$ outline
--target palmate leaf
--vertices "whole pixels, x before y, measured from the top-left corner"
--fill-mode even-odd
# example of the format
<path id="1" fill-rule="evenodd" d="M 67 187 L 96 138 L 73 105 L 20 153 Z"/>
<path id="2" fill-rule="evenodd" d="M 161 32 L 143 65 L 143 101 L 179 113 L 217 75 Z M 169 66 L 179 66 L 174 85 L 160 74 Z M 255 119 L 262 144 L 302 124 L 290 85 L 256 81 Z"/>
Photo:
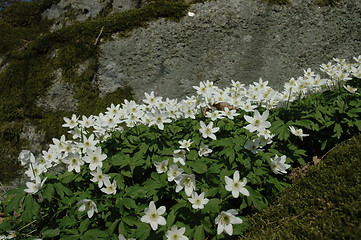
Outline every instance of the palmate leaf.
<path id="1" fill-rule="evenodd" d="M 205 234 L 204 229 L 202 225 L 196 227 L 194 232 L 193 239 L 205 239 Z"/>
<path id="2" fill-rule="evenodd" d="M 26 196 L 24 202 L 24 211 L 21 216 L 20 219 L 25 223 L 31 222 L 33 220 L 37 217 L 39 217 L 38 214 L 40 207 L 40 206 L 33 197 L 33 195 L 30 195 L 30 194 Z"/>
<path id="3" fill-rule="evenodd" d="M 274 122 L 273 122 L 270 128 L 270 131 L 274 134 L 276 135 L 277 139 L 282 140 L 286 140 L 289 138 L 290 134 L 290 132 L 288 128 L 288 123 L 286 124 L 283 120 L 279 119 L 278 119 Z"/>
<path id="4" fill-rule="evenodd" d="M 92 229 L 87 231 L 86 231 L 82 237 L 79 239 L 86 240 L 90 240 L 95 239 L 93 240 L 102 239 L 109 239 L 109 235 L 107 234 L 108 233 L 99 229 Z"/>
<path id="5" fill-rule="evenodd" d="M 192 170 L 193 171 L 199 174 L 205 174 L 203 173 L 207 172 L 207 166 L 204 162 L 200 161 L 191 161 L 187 162 L 187 164 Z"/>
<path id="6" fill-rule="evenodd" d="M 5 208 L 4 212 L 5 214 L 9 214 L 13 212 L 13 211 L 16 212 L 18 211 L 24 198 L 25 198 L 26 194 L 23 189 L 18 189 L 21 191 L 17 191 L 16 195 L 13 196 Z M 11 192 L 9 192 L 8 195 L 11 195 Z M 13 190 L 12 192 L 14 192 Z"/>
<path id="7" fill-rule="evenodd" d="M 44 239 L 48 238 L 52 238 L 60 235 L 60 229 L 58 228 L 54 229 L 46 229 L 45 232 L 43 228 L 42 234 L 42 238 Z"/>
<path id="8" fill-rule="evenodd" d="M 334 126 L 334 129 L 333 130 L 335 134 L 333 135 L 336 136 L 339 140 L 341 136 L 341 135 L 343 132 L 342 126 L 338 123 L 337 122 Z"/>
<path id="9" fill-rule="evenodd" d="M 54 184 L 48 183 L 47 183 L 42 192 L 42 196 L 50 202 L 52 199 L 55 193 L 55 189 L 53 185 Z"/>

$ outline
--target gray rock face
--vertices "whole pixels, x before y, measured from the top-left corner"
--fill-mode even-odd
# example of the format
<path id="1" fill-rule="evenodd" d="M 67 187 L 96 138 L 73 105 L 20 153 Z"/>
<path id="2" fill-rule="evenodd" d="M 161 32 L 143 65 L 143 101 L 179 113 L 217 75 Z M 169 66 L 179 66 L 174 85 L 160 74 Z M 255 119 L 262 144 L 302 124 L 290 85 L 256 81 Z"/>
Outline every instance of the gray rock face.
<path id="1" fill-rule="evenodd" d="M 100 47 L 101 51 L 99 74 L 96 81 L 103 94 L 114 91 L 119 87 L 130 85 L 134 89 L 137 98 L 143 98 L 145 92 L 154 91 L 161 96 L 173 98 L 183 98 L 185 94 L 194 94 L 193 85 L 198 85 L 200 81 L 210 80 L 222 87 L 228 85 L 231 79 L 240 81 L 246 84 L 256 81 L 261 77 L 269 82 L 272 87 L 278 88 L 292 77 L 296 77 L 304 74 L 302 70 L 310 67 L 314 70 L 318 70 L 320 64 L 330 60 L 334 57 L 349 58 L 360 54 L 361 44 L 361 2 L 356 0 L 351 0 L 336 8 L 326 7 L 320 8 L 309 2 L 293 0 L 293 6 L 269 6 L 258 1 L 242 0 L 219 0 L 200 4 L 192 5 L 190 11 L 195 13 L 194 17 L 186 16 L 178 22 L 167 21 L 163 19 L 150 23 L 148 27 L 135 30 L 130 37 L 103 43 Z"/>
<path id="2" fill-rule="evenodd" d="M 77 101 L 74 97 L 72 84 L 61 81 L 62 75 L 61 69 L 58 69 L 55 73 L 54 71 L 55 79 L 54 83 L 44 97 L 37 100 L 37 105 L 42 107 L 47 110 L 54 111 L 75 111 L 77 106 Z"/>

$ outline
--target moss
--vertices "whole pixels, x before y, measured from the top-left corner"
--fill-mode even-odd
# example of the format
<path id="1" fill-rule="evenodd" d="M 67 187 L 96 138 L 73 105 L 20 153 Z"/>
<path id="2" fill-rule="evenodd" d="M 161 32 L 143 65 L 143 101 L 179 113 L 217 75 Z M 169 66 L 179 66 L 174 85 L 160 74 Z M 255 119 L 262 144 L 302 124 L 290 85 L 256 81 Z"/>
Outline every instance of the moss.
<path id="1" fill-rule="evenodd" d="M 48 0 L 40 2 L 32 2 L 16 3 L 11 5 L 0 12 L 0 54 L 4 54 L 9 51 L 21 48 L 25 46 L 35 39 L 42 33 L 47 32 L 52 22 L 41 18 L 41 13 L 46 9 L 51 6 L 51 4 L 58 2 L 60 0 Z"/>
<path id="2" fill-rule="evenodd" d="M 291 2 L 288 0 L 263 0 L 261 1 L 271 5 L 291 5 Z"/>
<path id="3" fill-rule="evenodd" d="M 78 102 L 78 108 L 75 114 L 82 115 L 98 114 L 112 103 L 120 103 L 125 99 L 133 99 L 132 91 L 128 86 L 100 98 L 99 91 L 92 83 L 96 71 L 97 63 L 98 47 L 95 43 L 99 33 L 103 29 L 101 37 L 108 38 L 121 31 L 123 37 L 135 28 L 145 26 L 147 22 L 162 18 L 177 20 L 186 14 L 189 5 L 176 1 L 158 1 L 143 8 L 110 15 L 105 17 L 74 24 L 49 34 L 50 21 L 41 19 L 40 15 L 43 10 L 51 5 L 56 0 L 48 0 L 43 2 L 14 4 L 1 13 L 0 24 L 0 55 L 5 54 L 7 66 L 0 74 L 0 122 L 4 127 L 10 122 L 18 122 L 19 127 L 11 129 L 14 138 L 18 139 L 22 130 L 21 126 L 25 121 L 46 132 L 45 142 L 50 142 L 52 137 L 59 137 L 67 131 L 61 128 L 64 116 L 69 116 L 73 113 L 62 111 L 51 112 L 36 105 L 36 100 L 45 94 L 55 79 L 54 73 L 58 68 L 62 70 L 62 80 L 74 85 L 74 94 Z M 25 143 L 19 141 L 9 142 L 3 138 L 8 134 L 1 134 L 0 139 L 0 152 L 5 153 L 0 156 L 1 170 L 5 166 L 11 169 L 21 167 L 15 163 L 21 148 L 27 148 Z M 77 69 L 83 62 L 88 62 L 88 66 L 83 73 L 77 73 Z M 9 180 L 8 176 L 2 175 L 0 182 L 4 183 Z"/>
<path id="4" fill-rule="evenodd" d="M 271 206 L 258 215 L 251 218 L 252 227 L 241 239 L 249 240 L 256 239 L 359 239 L 360 235 L 361 197 L 361 167 L 360 163 L 361 157 L 361 134 L 341 144 L 331 151 L 317 166 L 313 166 L 306 175 L 306 176 L 295 181 L 293 185 L 280 194 Z"/>
<path id="5" fill-rule="evenodd" d="M 20 146 L 23 144 L 20 139 L 19 134 L 22 128 L 22 121 L 15 121 L 11 122 L 2 122 L 0 125 L 0 154 L 1 158 L 0 165 L 1 172 L 0 177 L 0 183 L 7 183 L 9 179 L 19 176 L 23 169 L 21 165 L 19 165 L 17 161 L 17 157 L 20 151 Z"/>

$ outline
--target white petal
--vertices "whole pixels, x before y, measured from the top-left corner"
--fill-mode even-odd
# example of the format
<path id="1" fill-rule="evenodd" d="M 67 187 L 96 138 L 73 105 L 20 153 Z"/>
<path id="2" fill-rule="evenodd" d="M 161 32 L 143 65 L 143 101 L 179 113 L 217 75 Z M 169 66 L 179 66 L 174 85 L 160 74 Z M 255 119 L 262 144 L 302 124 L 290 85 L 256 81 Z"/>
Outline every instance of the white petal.
<path id="1" fill-rule="evenodd" d="M 233 177 L 234 181 L 237 182 L 239 181 L 239 171 L 238 170 L 234 172 Z"/>
<path id="2" fill-rule="evenodd" d="M 239 196 L 239 191 L 237 190 L 232 190 L 232 194 L 234 198 L 238 198 Z"/>
<path id="3" fill-rule="evenodd" d="M 154 231 L 158 228 L 158 223 L 153 221 L 148 222 L 150 223 L 151 227 Z"/>
<path id="4" fill-rule="evenodd" d="M 249 196 L 249 192 L 246 188 L 242 188 L 238 191 L 241 193 L 246 196 Z"/>
<path id="5" fill-rule="evenodd" d="M 225 226 L 224 229 L 229 235 L 232 235 L 233 233 L 233 228 L 232 224 L 229 224 Z"/>
<path id="6" fill-rule="evenodd" d="M 217 229 L 217 235 L 218 235 L 222 233 L 224 229 L 222 224 L 218 224 Z"/>
<path id="7" fill-rule="evenodd" d="M 166 225 L 166 221 L 164 217 L 160 216 L 159 217 L 157 223 L 160 225 Z"/>
<path id="8" fill-rule="evenodd" d="M 160 215 L 164 214 L 166 210 L 166 207 L 164 206 L 162 206 L 157 209 L 157 213 Z"/>

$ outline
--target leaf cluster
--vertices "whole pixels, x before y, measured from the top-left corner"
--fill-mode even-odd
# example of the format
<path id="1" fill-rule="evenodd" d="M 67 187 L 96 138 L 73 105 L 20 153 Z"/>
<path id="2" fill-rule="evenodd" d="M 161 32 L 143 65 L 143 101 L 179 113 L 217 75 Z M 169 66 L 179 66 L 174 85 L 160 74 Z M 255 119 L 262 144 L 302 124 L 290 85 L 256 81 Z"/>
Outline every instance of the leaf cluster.
<path id="1" fill-rule="evenodd" d="M 39 236 L 43 238 L 80 239 L 98 238 L 115 239 L 119 233 L 138 239 L 162 239 L 166 231 L 174 224 L 180 227 L 186 227 L 185 235 L 192 239 L 236 239 L 249 225 L 245 217 L 241 217 L 244 223 L 233 226 L 233 236 L 216 235 L 216 226 L 214 220 L 220 212 L 235 209 L 243 216 L 251 215 L 264 209 L 273 196 L 290 184 L 286 176 L 273 174 L 269 165 L 271 157 L 287 155 L 287 163 L 294 167 L 305 164 L 315 154 L 321 154 L 329 150 L 334 145 L 360 131 L 361 100 L 359 95 L 349 93 L 342 89 L 309 95 L 286 107 L 272 110 L 268 119 L 272 124 L 270 131 L 275 135 L 272 143 L 265 146 L 255 154 L 244 148 L 247 141 L 257 138 L 256 134 L 245 129 L 246 122 L 244 118 L 248 113 L 242 111 L 232 120 L 224 117 L 213 122 L 219 129 L 216 140 L 201 137 L 199 121 L 210 122 L 202 113 L 194 119 L 181 119 L 165 125 L 164 130 L 160 130 L 155 126 L 138 125 L 120 132 L 114 132 L 108 140 L 100 145 L 108 157 L 101 169 L 117 182 L 117 194 L 107 195 L 101 192 L 97 184 L 90 181 L 91 177 L 88 167 L 83 165 L 80 173 L 66 172 L 58 175 L 47 173 L 47 182 L 43 189 L 35 194 L 26 196 L 22 188 L 10 192 L 5 207 L 6 221 L 0 225 L 0 231 L 15 229 L 22 237 Z M 192 140 L 191 148 L 186 151 L 186 164 L 181 166 L 186 174 L 196 174 L 196 193 L 204 192 L 209 201 L 202 209 L 193 209 L 184 191 L 175 192 L 176 183 L 168 181 L 166 173 L 157 173 L 154 163 L 168 160 L 170 166 L 173 162 L 173 151 L 179 149 L 181 140 Z M 154 201 L 157 206 L 165 206 L 167 224 L 152 232 L 149 225 L 140 221 L 145 209 L 150 201 Z M 251 194 L 247 197 L 242 195 L 238 198 L 233 198 L 232 194 L 225 189 L 225 176 L 231 177 L 237 169 L 240 173 L 240 178 L 245 177 L 248 182 L 245 187 Z M 91 199 L 96 203 L 99 212 L 89 219 L 85 212 L 79 212 L 77 203 L 84 199 Z M 302 138 L 290 134 L 289 125 L 304 129 L 311 136 Z M 199 155 L 198 151 L 202 143 L 208 145 L 213 152 L 206 156 Z M 354 86 L 360 83 L 354 78 Z"/>

